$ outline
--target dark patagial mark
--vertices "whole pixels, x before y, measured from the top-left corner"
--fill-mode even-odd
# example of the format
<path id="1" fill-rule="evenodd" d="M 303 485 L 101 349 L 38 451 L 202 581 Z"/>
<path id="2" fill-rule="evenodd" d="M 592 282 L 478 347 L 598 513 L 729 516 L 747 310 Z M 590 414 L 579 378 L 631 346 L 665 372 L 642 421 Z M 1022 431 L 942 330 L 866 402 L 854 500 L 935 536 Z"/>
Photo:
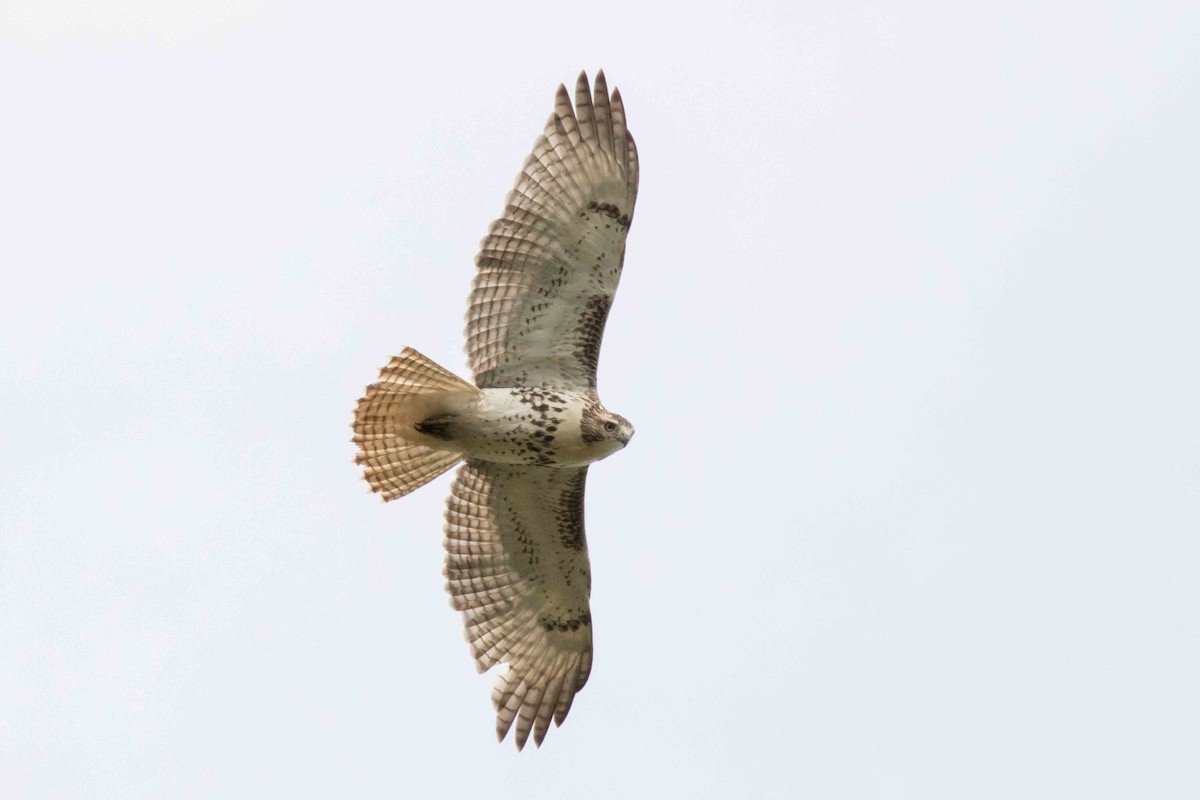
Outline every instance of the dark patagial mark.
<path id="1" fill-rule="evenodd" d="M 557 525 L 560 543 L 565 548 L 581 552 L 587 547 L 584 529 L 584 501 L 586 481 L 586 468 L 572 475 L 569 484 L 562 493 L 557 516 Z"/>
<path id="2" fill-rule="evenodd" d="M 575 355 L 586 368 L 586 373 L 592 376 L 596 374 L 604 329 L 611 305 L 611 296 L 598 294 L 588 297 L 576 327 L 575 336 Z"/>

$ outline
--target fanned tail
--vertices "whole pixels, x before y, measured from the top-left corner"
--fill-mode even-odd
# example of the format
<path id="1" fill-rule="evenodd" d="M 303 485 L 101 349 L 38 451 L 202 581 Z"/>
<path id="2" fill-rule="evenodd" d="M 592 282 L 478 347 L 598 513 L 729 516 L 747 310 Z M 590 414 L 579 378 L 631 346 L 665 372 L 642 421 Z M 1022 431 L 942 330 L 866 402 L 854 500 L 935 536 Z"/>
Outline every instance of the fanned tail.
<path id="1" fill-rule="evenodd" d="M 416 426 L 429 418 L 458 412 L 480 396 L 479 390 L 438 365 L 412 348 L 407 348 L 381 369 L 379 381 L 367 387 L 366 395 L 360 399 L 355 411 L 353 440 L 360 449 L 355 461 L 364 467 L 364 476 L 373 491 L 381 494 L 384 501 L 394 500 L 414 491 L 450 469 L 463 458 L 463 454 L 453 449 L 453 443 L 425 436 Z"/>

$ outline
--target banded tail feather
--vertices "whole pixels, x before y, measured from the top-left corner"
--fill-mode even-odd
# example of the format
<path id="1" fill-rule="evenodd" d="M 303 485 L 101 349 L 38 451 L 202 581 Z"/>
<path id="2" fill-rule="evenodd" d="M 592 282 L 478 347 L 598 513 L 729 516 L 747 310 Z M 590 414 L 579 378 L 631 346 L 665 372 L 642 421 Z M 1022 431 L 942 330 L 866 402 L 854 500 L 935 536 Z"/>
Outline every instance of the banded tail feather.
<path id="1" fill-rule="evenodd" d="M 354 462 L 364 467 L 364 476 L 373 491 L 380 493 L 385 502 L 407 495 L 452 468 L 463 458 L 463 453 L 447 448 L 447 443 L 428 429 L 422 431 L 422 423 L 457 411 L 479 398 L 479 390 L 412 348 L 406 348 L 381 369 L 379 381 L 367 387 L 366 395 L 359 400 L 353 417 L 354 442 L 360 447 Z"/>

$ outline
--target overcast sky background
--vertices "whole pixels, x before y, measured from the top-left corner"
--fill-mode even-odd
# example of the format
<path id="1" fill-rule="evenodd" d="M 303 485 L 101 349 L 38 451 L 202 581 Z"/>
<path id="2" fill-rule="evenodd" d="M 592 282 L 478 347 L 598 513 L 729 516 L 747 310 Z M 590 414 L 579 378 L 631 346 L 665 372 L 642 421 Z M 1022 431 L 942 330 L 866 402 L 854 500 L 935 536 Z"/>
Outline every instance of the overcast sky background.
<path id="1" fill-rule="evenodd" d="M 0 24 L 0 797 L 832 798 L 1193 797 L 1200 795 L 1200 160 L 1200 6 L 1194 3 L 760 3 L 452 4 L 3 0 Z M 638 426 L 632 446 L 591 470 L 586 512 L 594 576 L 595 668 L 564 726 L 524 753 L 494 740 L 489 677 L 477 676 L 443 587 L 440 525 L 449 476 L 392 505 L 371 496 L 352 462 L 351 408 L 386 359 L 408 344 L 465 375 L 461 330 L 474 252 L 551 109 L 555 86 L 601 66 L 622 91 L 642 159 L 642 189 L 600 367 L 604 401 Z"/>

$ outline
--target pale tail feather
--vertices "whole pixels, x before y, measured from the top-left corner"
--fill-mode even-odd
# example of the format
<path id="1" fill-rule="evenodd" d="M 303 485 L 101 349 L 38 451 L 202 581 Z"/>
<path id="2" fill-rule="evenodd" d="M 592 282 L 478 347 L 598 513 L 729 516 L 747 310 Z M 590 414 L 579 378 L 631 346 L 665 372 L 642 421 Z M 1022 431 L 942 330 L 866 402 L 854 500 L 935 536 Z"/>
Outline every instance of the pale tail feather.
<path id="1" fill-rule="evenodd" d="M 479 396 L 479 390 L 438 365 L 412 348 L 407 348 L 380 371 L 380 381 L 367 387 L 366 396 L 360 399 L 355 411 L 353 440 L 360 449 L 355 462 L 363 466 L 365 478 L 373 491 L 381 493 L 383 500 L 388 501 L 404 496 L 431 481 L 458 463 L 463 457 L 462 453 L 428 446 L 420 442 L 428 439 L 415 430 L 414 425 L 430 417 L 459 409 Z"/>

